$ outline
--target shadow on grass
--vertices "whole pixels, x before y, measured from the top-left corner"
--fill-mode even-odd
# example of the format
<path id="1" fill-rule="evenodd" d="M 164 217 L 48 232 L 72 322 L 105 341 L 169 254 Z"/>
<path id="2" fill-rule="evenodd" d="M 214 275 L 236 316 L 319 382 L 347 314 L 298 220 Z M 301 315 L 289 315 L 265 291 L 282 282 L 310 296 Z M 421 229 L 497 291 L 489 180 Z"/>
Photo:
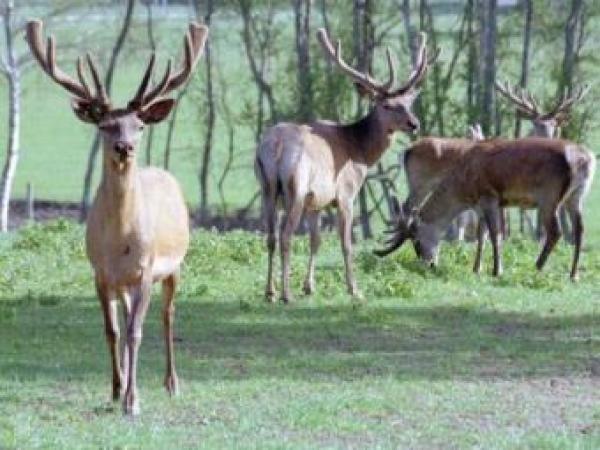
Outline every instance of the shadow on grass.
<path id="1" fill-rule="evenodd" d="M 304 380 L 354 380 L 366 377 L 394 378 L 403 380 L 468 379 L 496 378 L 503 379 L 575 375 L 594 376 L 600 360 L 600 343 L 593 333 L 600 328 L 600 318 L 592 315 L 545 317 L 532 314 L 504 313 L 477 307 L 453 306 L 426 307 L 366 305 L 304 306 L 300 303 L 287 307 L 257 303 L 247 304 L 231 301 L 205 303 L 184 301 L 178 304 L 176 323 L 176 353 L 179 370 L 184 379 L 199 380 L 270 378 Z M 83 378 L 99 374 L 108 374 L 108 353 L 104 342 L 100 311 L 95 298 L 67 299 L 44 297 L 2 301 L 0 308 L 0 328 L 5 336 L 0 342 L 0 376 L 26 380 L 42 378 L 62 380 Z M 141 353 L 143 373 L 162 374 L 164 351 L 159 317 L 160 302 L 156 298 L 147 319 Z"/>

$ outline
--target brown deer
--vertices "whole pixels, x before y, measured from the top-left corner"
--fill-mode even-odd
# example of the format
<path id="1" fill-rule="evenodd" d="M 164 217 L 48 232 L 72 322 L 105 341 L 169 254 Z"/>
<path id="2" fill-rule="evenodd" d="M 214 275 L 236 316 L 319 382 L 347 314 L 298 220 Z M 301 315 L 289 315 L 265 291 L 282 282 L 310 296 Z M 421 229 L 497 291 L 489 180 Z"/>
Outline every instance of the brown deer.
<path id="1" fill-rule="evenodd" d="M 27 41 L 36 60 L 49 77 L 73 95 L 72 106 L 77 117 L 82 121 L 96 125 L 103 140 L 103 164 L 102 177 L 87 221 L 86 240 L 87 254 L 95 273 L 95 283 L 104 318 L 106 336 L 111 355 L 112 367 L 112 398 L 117 401 L 123 395 L 124 413 L 134 415 L 140 413 L 136 379 L 138 354 L 142 336 L 142 326 L 150 302 L 152 283 L 161 281 L 163 293 L 163 315 L 167 362 L 165 386 L 170 395 L 178 393 L 178 380 L 175 369 L 173 350 L 174 295 L 178 281 L 180 266 L 188 248 L 189 236 L 189 216 L 179 185 L 169 173 L 157 168 L 138 168 L 135 160 L 144 125 L 158 123 L 167 117 L 175 102 L 165 95 L 184 84 L 189 78 L 203 50 L 208 31 L 205 26 L 191 23 L 184 40 L 184 60 L 180 69 L 172 73 L 170 60 L 164 75 L 156 85 L 149 87 L 156 56 L 151 57 L 136 94 L 125 108 L 113 108 L 91 57 L 87 54 L 87 61 L 94 85 L 93 92 L 85 77 L 83 59 L 78 59 L 77 68 L 78 81 L 63 72 L 56 64 L 56 51 L 53 37 L 43 44 L 43 24 L 39 20 L 27 23 Z M 123 346 L 122 362 L 119 357 L 119 332 L 116 297 L 122 300 L 126 329 L 126 341 Z"/>
<path id="2" fill-rule="evenodd" d="M 439 184 L 420 209 L 401 216 L 387 248 L 376 252 L 380 256 L 387 255 L 402 245 L 406 239 L 412 239 L 421 259 L 431 264 L 435 264 L 441 234 L 456 215 L 469 208 L 475 208 L 484 218 L 492 241 L 494 261 L 493 274 L 498 277 L 502 272 L 500 252 L 500 207 L 509 206 L 537 207 L 542 217 L 546 232 L 544 245 L 535 265 L 540 271 L 561 235 L 557 214 L 559 206 L 564 205 L 573 224 L 575 245 L 570 278 L 577 279 L 579 258 L 583 234 L 582 210 L 583 200 L 590 186 L 595 168 L 595 158 L 588 150 L 574 143 L 562 140 L 542 138 L 525 138 L 513 140 L 489 140 L 476 144 L 462 159 L 461 164 L 454 167 Z M 481 247 L 478 246 L 477 259 L 481 259 Z M 480 222 L 480 237 L 484 225 Z"/>
<path id="3" fill-rule="evenodd" d="M 319 246 L 319 217 L 321 209 L 335 205 L 338 209 L 338 223 L 345 266 L 345 274 L 348 291 L 352 295 L 359 295 L 352 268 L 351 237 L 353 202 L 365 180 L 368 168 L 377 162 L 390 145 L 395 131 L 414 132 L 420 127 L 419 121 L 411 111 L 411 106 L 419 92 L 418 88 L 437 53 L 430 59 L 427 51 L 425 34 L 421 34 L 416 65 L 406 83 L 399 88 L 393 89 L 395 71 L 389 48 L 387 54 L 389 81 L 382 83 L 351 67 L 342 59 L 340 42 L 334 47 L 325 30 L 321 28 L 316 34 L 327 58 L 356 84 L 360 93 L 369 96 L 374 105 L 369 113 L 357 122 L 347 125 L 326 121 L 318 121 L 308 124 L 280 123 L 266 131 L 257 149 L 255 169 L 262 191 L 262 205 L 267 233 L 268 262 L 266 296 L 272 302 L 276 293 L 273 277 L 273 258 L 277 241 L 279 200 L 285 212 L 280 239 L 282 267 L 282 301 L 287 302 L 292 298 L 289 285 L 290 267 L 290 240 L 304 212 L 308 224 L 310 236 L 310 255 L 307 274 L 304 283 L 304 293 L 309 294 L 314 291 L 314 259 Z"/>
<path id="4" fill-rule="evenodd" d="M 552 107 L 546 113 L 542 110 L 539 103 L 531 93 L 521 87 L 511 86 L 507 80 L 506 83 L 496 82 L 496 88 L 498 92 L 516 106 L 517 112 L 520 116 L 530 121 L 533 126 L 528 135 L 540 137 L 557 138 L 560 134 L 560 128 L 564 126 L 570 118 L 572 107 L 583 99 L 589 90 L 589 86 L 576 86 L 571 93 L 565 91 L 562 96 L 558 98 Z M 566 213 L 560 208 L 559 213 L 562 227 L 567 241 L 572 242 L 573 236 L 569 229 Z M 543 232 L 539 215 L 536 232 L 538 240 L 542 238 Z M 522 209 L 520 213 L 521 231 L 523 231 L 526 212 Z"/>
<path id="5" fill-rule="evenodd" d="M 531 93 L 521 88 L 512 86 L 507 82 L 503 83 L 497 81 L 495 85 L 498 92 L 515 105 L 517 111 L 522 117 L 531 121 L 533 127 L 528 136 L 554 138 L 558 137 L 560 128 L 569 120 L 572 107 L 583 99 L 589 90 L 589 86 L 578 86 L 569 94 L 566 90 L 561 97 L 557 99 L 553 107 L 547 112 L 543 112 L 540 107 L 539 103 Z"/>

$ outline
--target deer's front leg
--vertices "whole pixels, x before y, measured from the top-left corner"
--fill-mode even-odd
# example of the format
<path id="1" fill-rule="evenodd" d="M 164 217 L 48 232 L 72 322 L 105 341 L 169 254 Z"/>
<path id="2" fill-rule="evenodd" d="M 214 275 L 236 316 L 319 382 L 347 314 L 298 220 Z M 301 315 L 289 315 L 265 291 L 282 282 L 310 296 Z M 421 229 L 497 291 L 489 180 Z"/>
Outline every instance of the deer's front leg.
<path id="1" fill-rule="evenodd" d="M 485 221 L 483 217 L 479 217 L 477 227 L 477 244 L 476 255 L 473 270 L 474 273 L 478 274 L 481 272 L 482 264 L 482 256 L 485 243 L 486 233 L 485 225 Z"/>
<path id="2" fill-rule="evenodd" d="M 103 313 L 105 328 L 105 335 L 111 356 L 112 374 L 112 397 L 114 401 L 119 400 L 121 395 L 124 381 L 121 377 L 121 371 L 119 357 L 119 328 L 116 307 L 116 300 L 114 294 L 97 275 L 95 282 L 97 292 L 101 305 Z"/>
<path id="3" fill-rule="evenodd" d="M 163 292 L 163 318 L 166 354 L 166 372 L 164 384 L 167 391 L 171 396 L 179 394 L 179 386 L 178 379 L 175 368 L 174 357 L 173 331 L 174 313 L 174 298 L 179 275 L 174 274 L 165 279 L 162 284 Z"/>
<path id="4" fill-rule="evenodd" d="M 142 338 L 143 324 L 150 300 L 152 279 L 151 278 L 150 268 L 144 269 L 144 271 L 141 279 L 138 285 L 133 286 L 131 292 L 131 310 L 128 317 L 127 328 L 127 345 L 129 361 L 128 362 L 128 374 L 127 387 L 124 399 L 123 409 L 125 414 L 130 415 L 138 415 L 140 411 L 137 389 L 137 367 L 138 353 Z"/>
<path id="5" fill-rule="evenodd" d="M 338 201 L 339 215 L 338 225 L 345 267 L 345 274 L 348 291 L 352 296 L 359 297 L 361 295 L 357 287 L 353 272 L 352 261 L 352 241 L 351 239 L 353 211 L 351 202 L 344 202 Z"/>
<path id="6" fill-rule="evenodd" d="M 503 271 L 501 256 L 501 227 L 500 208 L 497 200 L 493 199 L 484 199 L 482 208 L 490 236 L 493 252 L 493 276 L 501 276 Z"/>

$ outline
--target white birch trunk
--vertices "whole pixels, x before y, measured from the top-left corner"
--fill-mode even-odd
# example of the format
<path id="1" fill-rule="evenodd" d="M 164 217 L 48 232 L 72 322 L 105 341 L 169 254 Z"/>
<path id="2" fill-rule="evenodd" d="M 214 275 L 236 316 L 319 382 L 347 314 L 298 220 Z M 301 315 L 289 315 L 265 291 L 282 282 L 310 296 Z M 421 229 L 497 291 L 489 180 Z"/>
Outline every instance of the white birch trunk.
<path id="1" fill-rule="evenodd" d="M 7 146 L 6 157 L 0 183 L 0 232 L 8 232 L 9 210 L 11 193 L 19 157 L 20 119 L 20 74 L 18 65 L 14 50 L 11 32 L 11 24 L 13 5 L 13 0 L 7 1 L 6 11 L 4 17 L 4 24 L 6 39 L 6 75 L 9 87 L 8 141 Z"/>

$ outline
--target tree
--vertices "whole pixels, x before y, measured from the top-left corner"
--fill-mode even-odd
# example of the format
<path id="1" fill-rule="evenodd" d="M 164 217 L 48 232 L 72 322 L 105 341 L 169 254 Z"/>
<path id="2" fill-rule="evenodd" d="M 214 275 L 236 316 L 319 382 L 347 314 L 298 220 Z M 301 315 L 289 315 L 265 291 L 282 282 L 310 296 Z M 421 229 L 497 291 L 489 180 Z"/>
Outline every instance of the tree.
<path id="1" fill-rule="evenodd" d="M 273 21 L 276 7 L 270 2 L 263 14 L 252 15 L 251 0 L 238 0 L 243 23 L 242 37 L 248 62 L 257 90 L 257 107 L 255 133 L 255 142 L 259 141 L 265 121 L 264 104 L 266 99 L 270 115 L 268 122 L 273 123 L 278 120 L 278 111 L 271 81 L 268 76 L 268 69 L 272 58 L 273 36 Z"/>
<path id="2" fill-rule="evenodd" d="M 496 47 L 497 25 L 496 17 L 497 11 L 497 0 L 479 0 L 480 42 L 480 68 L 479 66 L 480 78 L 479 103 L 481 115 L 481 123 L 484 135 L 488 136 L 492 135 L 492 126 L 495 122 L 495 92 L 496 70 Z"/>
<path id="3" fill-rule="evenodd" d="M 206 44 L 204 58 L 206 66 L 206 89 L 205 94 L 207 115 L 206 113 L 205 137 L 202 155 L 199 175 L 200 191 L 200 202 L 198 214 L 200 219 L 205 219 L 208 214 L 208 180 L 210 163 L 213 144 L 213 138 L 215 123 L 215 106 L 213 88 L 212 46 L 210 39 Z M 210 27 L 212 16 L 214 9 L 213 0 L 206 0 L 206 11 L 204 17 L 204 23 Z M 197 14 L 199 10 L 198 0 L 195 2 Z"/>
<path id="4" fill-rule="evenodd" d="M 22 71 L 31 64 L 31 56 L 27 49 L 19 55 L 15 47 L 15 36 L 21 29 L 21 24 L 15 20 L 15 11 L 14 0 L 7 0 L 0 7 L 0 18 L 2 19 L 5 42 L 4 54 L 0 56 L 0 74 L 6 79 L 8 86 L 8 136 L 6 156 L 0 180 L 0 232 L 8 232 L 11 194 L 20 154 L 21 84 Z M 44 19 L 57 15 L 70 9 L 71 5 L 67 2 L 57 2 L 51 10 L 45 15 Z"/>
<path id="5" fill-rule="evenodd" d="M 295 20 L 295 43 L 297 58 L 297 70 L 298 108 L 298 119 L 302 121 L 308 121 L 312 119 L 314 115 L 313 108 L 313 99 L 312 84 L 310 67 L 310 50 L 311 32 L 310 28 L 311 12 L 311 6 L 312 0 L 292 0 Z"/>

